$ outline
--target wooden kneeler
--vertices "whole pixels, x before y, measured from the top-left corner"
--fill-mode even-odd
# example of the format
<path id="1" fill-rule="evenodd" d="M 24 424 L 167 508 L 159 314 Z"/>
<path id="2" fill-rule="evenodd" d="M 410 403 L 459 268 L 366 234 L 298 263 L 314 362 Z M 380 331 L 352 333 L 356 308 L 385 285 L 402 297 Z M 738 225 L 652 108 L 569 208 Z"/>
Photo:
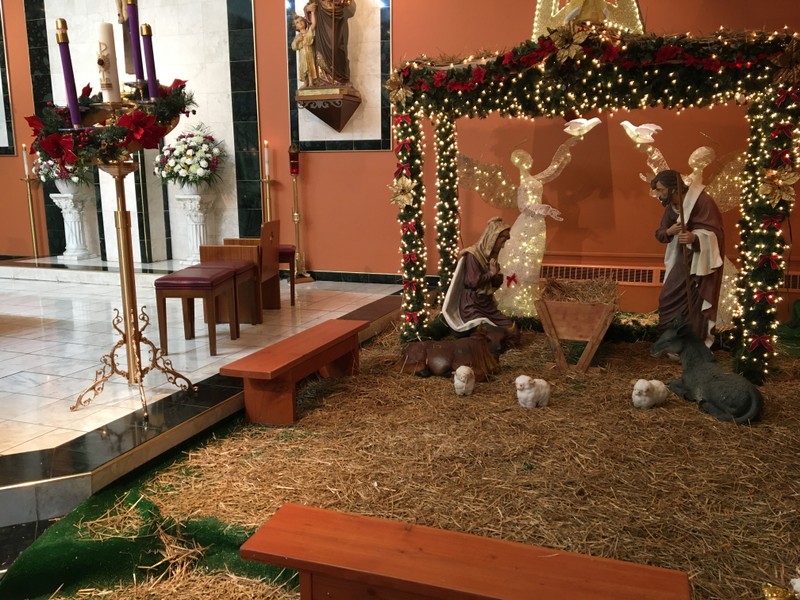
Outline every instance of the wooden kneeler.
<path id="1" fill-rule="evenodd" d="M 555 363 L 562 371 L 571 369 L 585 374 L 615 314 L 615 305 L 602 303 L 594 304 L 546 300 L 538 300 L 535 304 L 544 330 L 555 356 Z M 576 365 L 572 366 L 568 363 L 561 346 L 561 341 L 585 341 L 587 344 Z"/>

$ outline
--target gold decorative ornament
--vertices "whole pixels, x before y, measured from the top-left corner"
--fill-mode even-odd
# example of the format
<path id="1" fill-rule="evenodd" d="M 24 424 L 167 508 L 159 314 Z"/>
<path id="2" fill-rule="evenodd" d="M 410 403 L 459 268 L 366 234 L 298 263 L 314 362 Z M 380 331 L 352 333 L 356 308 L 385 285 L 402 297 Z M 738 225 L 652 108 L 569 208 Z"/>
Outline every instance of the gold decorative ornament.
<path id="1" fill-rule="evenodd" d="M 765 177 L 759 187 L 759 194 L 768 197 L 773 207 L 782 200 L 793 201 L 795 197 L 794 185 L 800 180 L 800 172 L 793 171 L 788 165 L 780 167 L 776 170 L 764 170 Z"/>
<path id="2" fill-rule="evenodd" d="M 614 2 L 609 2 L 605 0 L 570 0 L 562 6 L 560 0 L 541 0 L 537 3 L 534 21 L 532 39 L 536 40 L 542 37 L 547 37 L 550 31 L 557 29 L 571 22 L 594 22 L 635 34 L 644 34 L 644 28 L 637 0 L 618 0 Z"/>
<path id="3" fill-rule="evenodd" d="M 777 85 L 786 85 L 793 86 L 800 85 L 800 42 L 797 38 L 793 38 L 781 55 L 772 59 L 772 62 L 780 68 L 775 75 L 774 80 Z"/>
<path id="4" fill-rule="evenodd" d="M 398 76 L 397 72 L 393 72 L 385 85 L 386 88 L 389 92 L 390 101 L 399 104 L 404 105 L 413 94 L 412 90 L 407 86 L 404 85 L 402 79 Z"/>
<path id="5" fill-rule="evenodd" d="M 569 59 L 578 60 L 584 56 L 584 52 L 581 44 L 586 41 L 589 35 L 589 31 L 583 31 L 573 32 L 572 27 L 562 27 L 556 31 L 551 35 L 551 39 L 558 49 L 557 58 L 561 63 Z"/>
<path id="6" fill-rule="evenodd" d="M 391 203 L 395 204 L 399 207 L 405 207 L 413 204 L 413 190 L 418 184 L 418 182 L 412 180 L 404 175 L 402 175 L 388 186 L 392 192 L 392 196 Z"/>
<path id="7" fill-rule="evenodd" d="M 768 584 L 763 584 L 762 589 L 765 600 L 797 600 L 798 596 L 791 591 L 780 587 Z"/>

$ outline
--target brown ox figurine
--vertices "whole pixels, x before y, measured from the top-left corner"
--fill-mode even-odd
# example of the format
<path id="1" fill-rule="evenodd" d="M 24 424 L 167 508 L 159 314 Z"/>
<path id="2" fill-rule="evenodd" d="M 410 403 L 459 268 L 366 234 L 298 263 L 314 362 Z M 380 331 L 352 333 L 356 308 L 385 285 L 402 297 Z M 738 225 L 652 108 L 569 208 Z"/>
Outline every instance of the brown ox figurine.
<path id="1" fill-rule="evenodd" d="M 402 352 L 403 361 L 401 367 L 402 372 L 410 373 L 423 377 L 433 375 L 448 376 L 460 366 L 470 366 L 474 372 L 476 381 L 485 381 L 488 375 L 498 367 L 498 359 L 492 351 L 493 342 L 485 331 L 479 330 L 470 336 L 462 338 L 433 341 L 414 342 L 407 345 Z"/>

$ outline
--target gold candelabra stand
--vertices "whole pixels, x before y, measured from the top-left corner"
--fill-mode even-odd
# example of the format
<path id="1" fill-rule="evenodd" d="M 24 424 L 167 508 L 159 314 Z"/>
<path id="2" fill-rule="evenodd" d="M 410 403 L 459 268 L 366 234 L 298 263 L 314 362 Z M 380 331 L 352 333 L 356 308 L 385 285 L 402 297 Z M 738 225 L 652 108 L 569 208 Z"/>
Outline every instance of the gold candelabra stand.
<path id="1" fill-rule="evenodd" d="M 300 217 L 298 199 L 297 179 L 298 175 L 292 172 L 293 200 L 293 219 L 295 231 L 295 242 L 296 246 L 295 255 L 295 274 L 298 284 L 307 281 L 313 281 L 312 277 L 306 270 L 305 260 L 301 249 L 300 226 Z"/>
<path id="2" fill-rule="evenodd" d="M 112 176 L 115 182 L 117 206 L 115 213 L 115 221 L 119 259 L 119 268 L 122 298 L 122 315 L 116 308 L 112 326 L 122 336 L 109 353 L 101 358 L 102 367 L 97 370 L 94 382 L 79 395 L 71 410 L 88 405 L 103 389 L 106 381 L 116 374 L 125 377 L 130 385 L 138 385 L 144 413 L 145 421 L 148 417 L 147 404 L 143 386 L 143 378 L 153 369 L 163 372 L 166 376 L 168 381 L 184 390 L 191 388 L 196 389 L 188 379 L 174 369 L 170 360 L 164 358 L 162 351 L 141 334 L 151 322 L 142 307 L 141 312 L 137 317 L 136 287 L 134 273 L 130 213 L 127 209 L 124 182 L 125 177 L 138 169 L 138 163 L 128 160 L 98 164 L 99 168 Z M 141 355 L 141 343 L 149 345 L 151 358 L 149 366 L 142 368 Z M 123 346 L 126 352 L 127 371 L 118 366 L 117 353 Z M 144 326 L 138 327 L 140 319 Z"/>
<path id="3" fill-rule="evenodd" d="M 25 181 L 30 223 L 32 242 L 33 258 L 38 262 L 38 245 L 36 231 L 35 217 L 31 182 L 34 179 L 30 177 L 30 173 L 26 172 L 26 177 L 22 180 Z"/>
<path id="4" fill-rule="evenodd" d="M 272 220 L 271 209 L 271 203 L 270 190 L 271 180 L 268 174 L 265 178 L 260 179 L 262 190 L 262 222 L 268 222 Z"/>

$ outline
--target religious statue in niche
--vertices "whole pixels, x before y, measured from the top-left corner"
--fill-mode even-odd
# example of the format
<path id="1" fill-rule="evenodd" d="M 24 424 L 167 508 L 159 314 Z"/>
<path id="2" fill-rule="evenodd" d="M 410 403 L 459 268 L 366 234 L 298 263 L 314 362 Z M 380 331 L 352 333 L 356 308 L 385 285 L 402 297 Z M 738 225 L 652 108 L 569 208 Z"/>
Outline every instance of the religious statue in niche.
<path id="1" fill-rule="evenodd" d="M 574 119 L 567 124 L 565 131 L 572 136 L 557 149 L 549 166 L 538 174 L 531 174 L 532 158 L 526 151 L 519 149 L 514 151 L 511 156 L 512 163 L 519 171 L 520 182 L 513 194 L 505 190 L 505 200 L 492 197 L 496 190 L 503 194 L 503 186 L 492 185 L 480 180 L 475 186 L 476 179 L 505 180 L 505 175 L 500 168 L 489 165 L 480 166 L 472 159 L 459 159 L 459 179 L 478 190 L 491 205 L 499 207 L 510 207 L 507 200 L 515 195 L 520 214 L 511 228 L 509 241 L 499 253 L 498 262 L 502 265 L 506 280 L 495 293 L 498 309 L 507 316 L 536 316 L 535 302 L 539 296 L 539 280 L 546 239 L 546 216 L 558 221 L 563 220 L 558 210 L 547 204 L 542 203 L 543 185 L 557 178 L 571 160 L 570 148 L 601 121 L 597 118 L 587 119 Z"/>
<path id="2" fill-rule="evenodd" d="M 295 14 L 293 18 L 294 27 L 297 32 L 291 46 L 297 53 L 299 77 L 302 86 L 312 86 L 318 81 L 318 75 L 315 52 L 315 25 L 303 16 Z"/>
<path id="3" fill-rule="evenodd" d="M 306 109 L 335 130 L 341 132 L 361 102 L 360 94 L 350 83 L 349 38 L 349 20 L 355 15 L 356 7 L 355 0 L 310 0 L 303 9 L 303 15 L 294 15 L 293 23 L 296 33 L 291 46 L 297 53 L 300 86 L 294 98 L 300 108 Z"/>

